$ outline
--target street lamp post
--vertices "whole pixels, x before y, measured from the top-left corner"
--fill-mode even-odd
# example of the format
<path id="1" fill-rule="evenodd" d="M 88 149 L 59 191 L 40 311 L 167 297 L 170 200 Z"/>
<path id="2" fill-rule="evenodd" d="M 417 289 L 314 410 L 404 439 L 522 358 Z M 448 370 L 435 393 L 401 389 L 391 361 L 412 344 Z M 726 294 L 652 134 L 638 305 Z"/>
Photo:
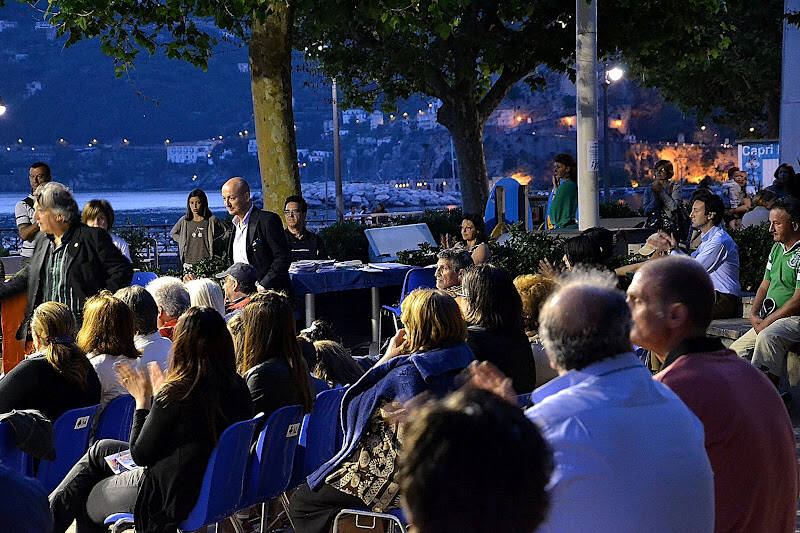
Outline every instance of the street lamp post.
<path id="1" fill-rule="evenodd" d="M 608 124 L 608 88 L 611 83 L 620 80 L 623 75 L 622 69 L 618 67 L 608 68 L 608 63 L 604 61 L 604 77 L 602 82 L 603 96 L 603 168 L 604 190 L 604 201 L 607 202 L 611 201 L 611 180 L 609 158 L 609 146 L 608 135 L 609 131 Z"/>
<path id="2" fill-rule="evenodd" d="M 343 189 L 341 169 L 341 153 L 339 127 L 338 106 L 338 98 L 336 77 L 332 79 L 332 85 L 333 128 L 334 156 L 334 164 L 337 222 L 341 223 L 344 219 L 344 210 Z"/>
<path id="3" fill-rule="evenodd" d="M 598 159 L 597 120 L 598 112 L 597 97 L 597 1 L 576 0 L 576 101 L 578 196 L 578 211 L 579 229 L 582 230 L 599 225 L 598 186 L 597 181 L 599 168 Z"/>

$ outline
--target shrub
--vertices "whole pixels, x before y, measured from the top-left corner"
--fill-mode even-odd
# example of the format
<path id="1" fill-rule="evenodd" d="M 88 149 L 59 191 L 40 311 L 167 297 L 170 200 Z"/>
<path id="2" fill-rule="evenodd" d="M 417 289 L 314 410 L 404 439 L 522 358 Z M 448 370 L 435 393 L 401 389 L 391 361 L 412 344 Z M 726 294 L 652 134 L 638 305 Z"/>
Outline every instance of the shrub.
<path id="1" fill-rule="evenodd" d="M 323 241 L 330 258 L 341 261 L 346 260 L 360 259 L 365 262 L 369 262 L 369 245 L 364 232 L 365 227 L 358 222 L 346 220 L 340 223 L 338 222 L 324 228 L 319 232 L 319 236 Z"/>
<path id="2" fill-rule="evenodd" d="M 145 258 L 145 251 L 150 245 L 154 244 L 155 240 L 149 237 L 146 230 L 136 226 L 132 219 L 128 218 L 124 224 L 130 227 L 121 228 L 116 233 L 128 243 L 131 260 L 134 267 L 143 270 L 148 270 L 151 266 L 143 262 Z M 144 225 L 144 222 L 140 219 L 138 224 Z"/>
<path id="3" fill-rule="evenodd" d="M 624 201 L 620 200 L 617 202 L 604 202 L 599 205 L 599 214 L 601 218 L 620 218 L 637 217 L 642 216 L 642 213 L 632 210 Z"/>
<path id="4" fill-rule="evenodd" d="M 400 263 L 412 266 L 418 266 L 422 267 L 437 263 L 437 256 L 438 248 L 432 246 L 428 243 L 420 243 L 420 248 L 417 250 L 413 250 L 399 251 L 397 254 L 399 264 Z"/>
<path id="5" fill-rule="evenodd" d="M 755 292 L 763 279 L 766 264 L 769 254 L 774 242 L 767 225 L 763 224 L 759 226 L 754 226 L 728 231 L 737 245 L 739 254 L 739 277 L 742 291 Z"/>
<path id="6" fill-rule="evenodd" d="M 523 274 L 537 273 L 539 269 L 539 262 L 546 258 L 552 263 L 560 262 L 564 254 L 563 244 L 566 238 L 554 232 L 526 232 L 520 223 L 510 226 L 508 238 L 501 244 L 494 242 L 489 243 L 492 254 L 491 262 L 506 269 L 514 277 Z"/>
<path id="7" fill-rule="evenodd" d="M 220 256 L 214 256 L 208 259 L 198 261 L 191 266 L 185 273 L 192 273 L 197 278 L 210 278 L 214 279 L 215 274 L 223 272 L 230 266 L 227 256 L 227 254 Z M 180 274 L 176 277 L 182 277 Z"/>

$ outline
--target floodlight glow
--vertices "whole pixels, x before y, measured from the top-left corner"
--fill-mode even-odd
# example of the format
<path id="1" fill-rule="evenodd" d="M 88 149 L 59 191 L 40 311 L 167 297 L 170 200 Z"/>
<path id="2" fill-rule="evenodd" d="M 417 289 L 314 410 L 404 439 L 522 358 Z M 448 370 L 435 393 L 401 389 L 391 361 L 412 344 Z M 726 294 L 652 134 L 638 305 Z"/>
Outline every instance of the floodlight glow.
<path id="1" fill-rule="evenodd" d="M 613 67 L 607 71 L 607 76 L 610 81 L 614 82 L 619 81 L 623 77 L 624 73 L 623 69 L 619 67 Z"/>

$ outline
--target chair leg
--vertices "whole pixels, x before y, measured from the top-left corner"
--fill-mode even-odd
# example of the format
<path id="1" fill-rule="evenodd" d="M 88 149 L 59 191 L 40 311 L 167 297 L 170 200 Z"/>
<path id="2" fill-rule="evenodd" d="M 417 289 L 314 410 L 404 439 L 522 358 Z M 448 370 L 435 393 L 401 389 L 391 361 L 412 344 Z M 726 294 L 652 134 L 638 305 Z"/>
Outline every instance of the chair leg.
<path id="1" fill-rule="evenodd" d="M 286 492 L 283 492 L 280 496 L 280 500 L 282 504 L 292 529 L 293 530 L 296 528 L 291 518 L 290 511 L 289 509 L 290 505 L 289 499 Z"/>

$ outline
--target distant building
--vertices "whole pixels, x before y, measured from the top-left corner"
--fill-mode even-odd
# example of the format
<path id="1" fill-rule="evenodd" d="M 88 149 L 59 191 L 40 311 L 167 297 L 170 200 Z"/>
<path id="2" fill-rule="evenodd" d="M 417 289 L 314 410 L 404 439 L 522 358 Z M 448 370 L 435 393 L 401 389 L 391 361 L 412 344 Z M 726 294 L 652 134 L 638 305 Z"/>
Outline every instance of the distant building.
<path id="1" fill-rule="evenodd" d="M 369 115 L 370 125 L 370 129 L 373 130 L 380 126 L 384 125 L 384 116 L 382 112 L 377 110 Z"/>
<path id="2" fill-rule="evenodd" d="M 35 26 L 35 30 L 40 31 L 45 31 L 45 35 L 48 40 L 54 40 L 56 36 L 56 28 L 52 24 L 45 22 L 36 22 Z"/>
<path id="3" fill-rule="evenodd" d="M 495 126 L 502 129 L 506 129 L 515 127 L 518 124 L 516 119 L 518 112 L 513 109 L 496 109 L 492 114 L 487 121 L 487 126 Z"/>
<path id="4" fill-rule="evenodd" d="M 366 111 L 362 109 L 349 109 L 342 112 L 342 120 L 343 124 L 352 124 L 360 123 L 366 121 L 368 115 Z"/>
<path id="5" fill-rule="evenodd" d="M 178 164 L 194 164 L 201 160 L 201 161 L 209 159 L 210 154 L 213 149 L 218 143 L 218 141 L 196 141 L 192 142 L 172 142 L 167 145 L 166 149 L 168 162 Z"/>
<path id="6" fill-rule="evenodd" d="M 437 121 L 436 112 L 431 110 L 425 111 L 421 109 L 418 112 L 416 119 L 417 127 L 422 130 L 430 130 L 435 128 L 439 126 Z"/>
<path id="7" fill-rule="evenodd" d="M 1 32 L 6 29 L 12 29 L 17 27 L 17 22 L 15 21 L 0 20 L 0 32 Z"/>
<path id="8" fill-rule="evenodd" d="M 249 139 L 248 142 L 248 153 L 251 155 L 257 156 L 258 151 L 257 144 L 257 140 L 255 139 Z"/>
<path id="9" fill-rule="evenodd" d="M 237 63 L 237 68 L 240 73 L 245 73 L 249 72 L 249 63 L 243 62 L 239 62 L 241 63 Z"/>
<path id="10" fill-rule="evenodd" d="M 42 85 L 40 81 L 33 81 L 26 84 L 26 97 L 24 98 L 29 98 L 42 89 Z"/>
<path id="11" fill-rule="evenodd" d="M 334 120 L 331 119 L 323 121 L 323 133 L 326 134 L 331 133 L 333 130 L 333 121 Z"/>
<path id="12" fill-rule="evenodd" d="M 310 151 L 308 154 L 308 161 L 313 163 L 316 162 L 323 162 L 333 154 L 329 151 Z"/>

